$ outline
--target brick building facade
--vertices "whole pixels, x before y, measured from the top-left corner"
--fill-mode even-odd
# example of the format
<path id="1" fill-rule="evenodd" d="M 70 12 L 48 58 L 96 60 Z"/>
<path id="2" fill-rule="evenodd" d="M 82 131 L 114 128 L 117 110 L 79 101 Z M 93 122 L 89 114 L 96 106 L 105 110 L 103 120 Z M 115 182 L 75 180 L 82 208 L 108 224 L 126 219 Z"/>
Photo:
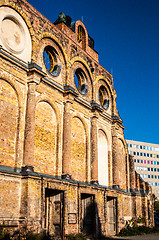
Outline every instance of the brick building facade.
<path id="1" fill-rule="evenodd" d="M 60 14 L 58 19 L 54 24 L 49 21 L 25 0 L 0 0 L 0 115 L 0 137 L 0 224 L 13 225 L 17 227 L 27 226 L 27 228 L 39 232 L 44 230 L 53 235 L 63 235 L 71 233 L 85 232 L 89 235 L 97 236 L 101 233 L 107 235 L 112 235 L 118 233 L 128 219 L 141 216 L 146 217 L 146 225 L 153 226 L 153 199 L 151 187 L 140 179 L 139 175 L 135 173 L 133 157 L 128 155 L 127 145 L 124 138 L 122 121 L 116 108 L 116 92 L 114 88 L 112 75 L 98 63 L 98 54 L 94 49 L 94 41 L 88 34 L 84 24 L 80 21 L 72 23 L 70 17 Z"/>

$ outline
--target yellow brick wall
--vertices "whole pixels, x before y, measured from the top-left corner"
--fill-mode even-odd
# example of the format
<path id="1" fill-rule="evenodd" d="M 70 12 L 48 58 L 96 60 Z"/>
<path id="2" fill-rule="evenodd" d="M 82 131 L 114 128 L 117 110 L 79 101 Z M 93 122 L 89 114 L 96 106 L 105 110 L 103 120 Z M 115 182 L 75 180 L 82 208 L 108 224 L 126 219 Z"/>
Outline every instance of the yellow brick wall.
<path id="1" fill-rule="evenodd" d="M 73 117 L 71 123 L 71 172 L 72 178 L 81 181 L 86 181 L 86 135 L 84 127 L 82 122 L 79 118 L 75 117 Z"/>
<path id="2" fill-rule="evenodd" d="M 18 124 L 18 119 L 19 115 L 18 102 L 16 93 L 14 89 L 9 83 L 4 80 L 0 79 L 0 164 L 12 167 L 15 167 L 16 149 L 17 130 Z"/>
<path id="3" fill-rule="evenodd" d="M 35 120 L 35 135 L 34 142 L 35 140 L 34 151 L 34 170 L 38 172 L 45 173 L 53 175 L 55 175 L 56 165 L 56 157 L 57 137 L 57 121 L 56 116 L 54 110 L 48 103 L 44 102 L 39 102 L 36 107 Z"/>
<path id="4" fill-rule="evenodd" d="M 19 220 L 20 208 L 20 203 L 21 189 L 21 185 L 20 178 L 17 178 L 10 176 L 11 177 L 0 175 L 0 220 L 6 219 L 7 220 Z"/>

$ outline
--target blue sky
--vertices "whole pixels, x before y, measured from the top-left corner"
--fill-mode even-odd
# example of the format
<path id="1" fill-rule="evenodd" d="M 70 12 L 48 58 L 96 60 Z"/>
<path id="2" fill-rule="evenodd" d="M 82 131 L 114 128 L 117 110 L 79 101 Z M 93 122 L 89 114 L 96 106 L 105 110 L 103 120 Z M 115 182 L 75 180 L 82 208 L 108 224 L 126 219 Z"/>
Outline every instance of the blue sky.
<path id="1" fill-rule="evenodd" d="M 71 16 L 72 21 L 83 20 L 89 34 L 95 41 L 95 49 L 99 54 L 99 63 L 107 70 L 112 73 L 114 80 L 114 87 L 117 92 L 117 106 L 125 128 L 124 133 L 126 139 L 154 143 L 159 144 L 159 69 L 159 0 L 77 0 L 55 0 L 27 0 L 31 4 L 53 23 L 56 20 L 60 12 L 64 12 L 67 15 Z"/>

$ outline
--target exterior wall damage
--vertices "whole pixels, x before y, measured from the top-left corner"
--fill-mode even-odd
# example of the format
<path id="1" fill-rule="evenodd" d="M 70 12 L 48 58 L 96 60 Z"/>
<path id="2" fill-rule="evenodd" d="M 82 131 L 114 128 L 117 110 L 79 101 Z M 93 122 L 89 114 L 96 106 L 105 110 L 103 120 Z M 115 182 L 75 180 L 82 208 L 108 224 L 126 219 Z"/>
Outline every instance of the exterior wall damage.
<path id="1" fill-rule="evenodd" d="M 0 0 L 0 7 L 0 117 L 0 193 L 0 223 L 17 228 L 25 227 L 38 232 L 45 231 L 52 235 L 61 236 L 72 233 L 84 232 L 95 237 L 101 234 L 108 235 L 114 235 L 119 232 L 132 217 L 145 217 L 147 226 L 154 226 L 153 213 L 153 197 L 151 187 L 140 179 L 139 175 L 135 173 L 133 158 L 129 156 L 123 132 L 124 126 L 116 108 L 116 92 L 113 87 L 113 76 L 98 63 L 98 54 L 94 49 L 94 42 L 88 34 L 85 25 L 80 21 L 72 24 L 65 15 L 66 22 L 60 18 L 53 24 L 42 15 L 25 0 Z M 7 29 L 12 29 L 7 35 Z"/>

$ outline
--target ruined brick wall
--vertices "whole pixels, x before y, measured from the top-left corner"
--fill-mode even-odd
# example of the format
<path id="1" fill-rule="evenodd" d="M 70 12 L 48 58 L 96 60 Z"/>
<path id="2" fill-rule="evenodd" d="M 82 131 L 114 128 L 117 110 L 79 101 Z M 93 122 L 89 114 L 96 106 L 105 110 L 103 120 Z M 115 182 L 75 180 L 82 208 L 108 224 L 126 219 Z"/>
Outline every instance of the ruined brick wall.
<path id="1" fill-rule="evenodd" d="M 84 225 L 86 206 L 90 204 L 93 211 L 95 220 L 92 224 L 96 234 L 114 234 L 120 230 L 128 219 L 139 216 L 146 216 L 147 222 L 153 226 L 153 199 L 150 187 L 144 184 L 134 170 L 132 160 L 128 155 L 126 143 L 124 138 L 122 121 L 116 108 L 116 93 L 113 87 L 113 76 L 98 63 L 98 53 L 89 46 L 87 29 L 81 21 L 76 21 L 74 31 L 64 23 L 54 24 L 49 21 L 25 0 L 0 0 L 0 21 L 2 25 L 0 55 L 0 97 L 1 103 L 0 112 L 1 120 L 0 129 L 0 188 L 3 193 L 0 197 L 0 221 L 9 218 L 10 223 L 16 220 L 20 227 L 25 224 L 28 228 L 39 232 L 43 230 L 54 231 L 48 227 L 53 217 L 49 219 L 48 211 L 50 204 L 57 203 L 57 208 L 61 206 L 63 216 L 60 224 L 64 234 L 75 233 L 83 231 Z M 78 30 L 80 25 L 83 29 L 84 33 L 82 40 L 78 41 Z M 112 212 L 115 212 L 114 229 L 112 233 L 110 220 Z M 14 42 L 14 28 L 18 31 L 19 45 Z M 48 55 L 52 66 L 48 66 L 44 60 L 44 54 Z M 13 35 L 7 35 L 6 26 L 12 26 Z M 6 40 L 11 38 L 14 44 L 8 44 Z M 17 21 L 22 28 L 18 29 Z M 8 18 L 8 12 L 13 18 Z M 57 214 L 54 218 L 59 221 Z"/>

